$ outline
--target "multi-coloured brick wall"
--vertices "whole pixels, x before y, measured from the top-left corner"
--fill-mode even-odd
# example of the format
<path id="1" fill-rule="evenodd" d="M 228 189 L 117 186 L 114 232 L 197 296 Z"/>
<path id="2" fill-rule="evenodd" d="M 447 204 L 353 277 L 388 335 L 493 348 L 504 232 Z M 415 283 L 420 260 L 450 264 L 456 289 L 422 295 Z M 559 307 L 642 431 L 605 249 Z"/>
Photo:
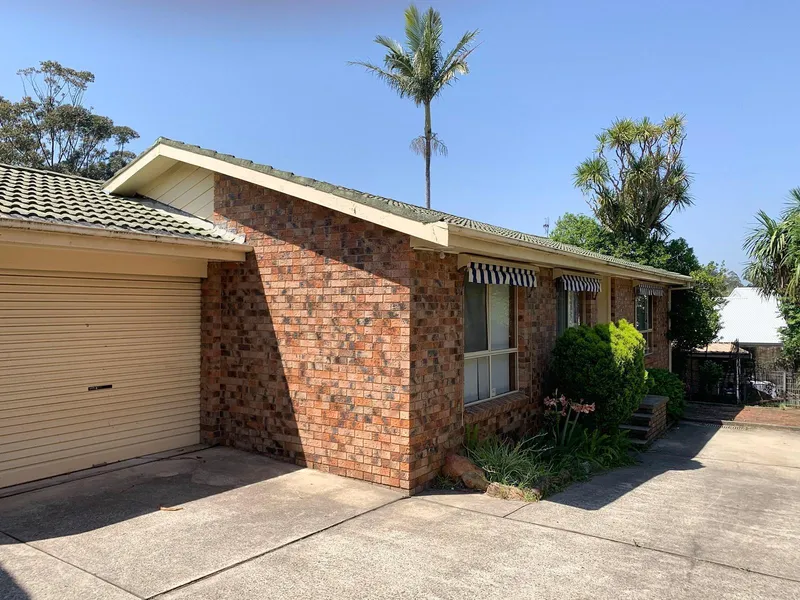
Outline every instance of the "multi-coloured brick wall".
<path id="1" fill-rule="evenodd" d="M 321 470 L 404 489 L 410 487 L 410 361 L 411 265 L 413 256 L 408 236 L 242 181 L 217 175 L 215 183 L 215 220 L 244 234 L 254 250 L 245 263 L 213 265 L 203 285 L 203 430 L 207 440 L 268 453 Z"/>

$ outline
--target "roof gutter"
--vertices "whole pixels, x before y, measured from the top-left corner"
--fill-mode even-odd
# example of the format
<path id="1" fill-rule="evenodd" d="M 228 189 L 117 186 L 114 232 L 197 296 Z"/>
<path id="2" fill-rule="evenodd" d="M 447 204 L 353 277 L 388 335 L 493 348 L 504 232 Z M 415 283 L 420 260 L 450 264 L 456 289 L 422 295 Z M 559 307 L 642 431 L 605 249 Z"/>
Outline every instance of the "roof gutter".
<path id="1" fill-rule="evenodd" d="M 18 243 L 48 246 L 57 246 L 81 249 L 101 249 L 98 245 L 106 245 L 104 249 L 149 254 L 160 254 L 221 260 L 243 261 L 247 252 L 252 251 L 252 246 L 232 241 L 195 239 L 128 231 L 120 231 L 93 227 L 14 219 L 0 218 L 0 243 Z M 50 236 L 34 235 L 47 232 Z"/>
<path id="2" fill-rule="evenodd" d="M 613 262 L 544 246 L 528 243 L 498 235 L 469 228 L 454 224 L 448 224 L 448 230 L 461 236 L 508 246 L 518 247 L 558 257 L 563 257 L 587 263 L 605 274 L 614 275 L 622 272 L 631 277 L 645 278 L 649 280 L 674 285 L 686 284 L 693 281 L 691 277 L 675 273 L 666 274 L 654 273 L 646 270 L 618 264 Z"/>

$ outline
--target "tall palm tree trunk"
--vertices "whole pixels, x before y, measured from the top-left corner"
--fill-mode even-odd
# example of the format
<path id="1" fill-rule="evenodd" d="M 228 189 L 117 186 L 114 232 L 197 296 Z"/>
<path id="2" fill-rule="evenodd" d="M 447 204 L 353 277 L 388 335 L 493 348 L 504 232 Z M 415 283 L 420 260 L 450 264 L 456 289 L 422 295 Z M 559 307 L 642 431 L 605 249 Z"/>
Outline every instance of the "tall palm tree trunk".
<path id="1" fill-rule="evenodd" d="M 426 206 L 429 210 L 431 207 L 431 178 L 430 174 L 431 156 L 431 146 L 432 134 L 431 121 L 430 102 L 425 102 L 425 129 L 424 133 L 425 141 L 425 166 L 426 188 Z"/>

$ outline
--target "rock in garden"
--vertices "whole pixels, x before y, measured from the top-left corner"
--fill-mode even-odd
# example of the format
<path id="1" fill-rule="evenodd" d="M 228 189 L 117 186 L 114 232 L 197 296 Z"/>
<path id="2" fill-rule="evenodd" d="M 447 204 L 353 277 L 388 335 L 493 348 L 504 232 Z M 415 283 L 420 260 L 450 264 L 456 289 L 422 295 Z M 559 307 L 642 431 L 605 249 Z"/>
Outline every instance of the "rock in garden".
<path id="1" fill-rule="evenodd" d="M 489 484 L 485 477 L 484 472 L 467 458 L 463 456 L 455 454 L 447 455 L 442 472 L 446 477 L 456 480 L 461 480 L 467 488 L 476 490 L 485 491 Z"/>
<path id="2" fill-rule="evenodd" d="M 468 472 L 461 475 L 461 480 L 467 488 L 482 491 L 486 491 L 490 484 L 483 474 L 478 472 Z"/>
<path id="3" fill-rule="evenodd" d="M 487 495 L 503 499 L 512 500 L 525 500 L 525 495 L 523 491 L 517 487 L 505 485 L 497 483 L 491 483 L 486 490 Z"/>

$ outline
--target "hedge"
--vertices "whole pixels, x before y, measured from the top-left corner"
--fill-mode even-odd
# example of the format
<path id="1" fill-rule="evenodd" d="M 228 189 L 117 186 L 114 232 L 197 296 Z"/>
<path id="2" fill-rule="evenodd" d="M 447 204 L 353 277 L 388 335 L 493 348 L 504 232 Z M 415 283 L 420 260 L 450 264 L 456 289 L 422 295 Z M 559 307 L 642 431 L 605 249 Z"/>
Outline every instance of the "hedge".
<path id="1" fill-rule="evenodd" d="M 646 391 L 647 382 L 644 361 L 645 341 L 635 327 L 623 319 L 616 324 L 612 323 L 570 328 L 557 340 L 552 356 L 551 379 L 559 394 L 563 394 L 572 400 L 595 404 L 594 425 L 605 430 L 612 430 L 628 420 L 640 405 Z"/>
<path id="2" fill-rule="evenodd" d="M 668 415 L 675 420 L 680 419 L 683 415 L 685 408 L 685 390 L 684 385 L 680 378 L 675 374 L 665 369 L 654 368 L 648 370 L 648 394 L 670 397 L 667 408 Z"/>

